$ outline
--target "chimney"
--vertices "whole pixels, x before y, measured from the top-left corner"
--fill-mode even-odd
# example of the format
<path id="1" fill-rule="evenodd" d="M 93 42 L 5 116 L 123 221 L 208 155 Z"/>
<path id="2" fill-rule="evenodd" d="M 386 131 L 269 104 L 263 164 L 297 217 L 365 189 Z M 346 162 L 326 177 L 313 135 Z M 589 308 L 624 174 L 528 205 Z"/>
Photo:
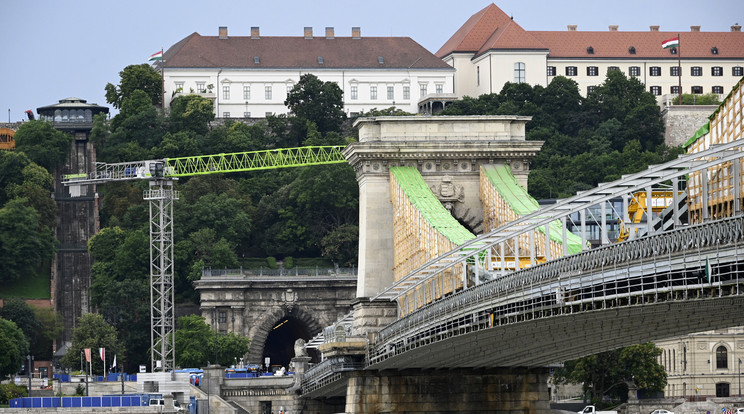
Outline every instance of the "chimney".
<path id="1" fill-rule="evenodd" d="M 334 33 L 334 27 L 326 27 L 325 30 L 325 37 L 328 39 L 333 39 L 335 38 Z"/>
<path id="2" fill-rule="evenodd" d="M 361 31 L 360 27 L 352 27 L 352 38 L 355 39 L 360 39 L 361 37 Z"/>
<path id="3" fill-rule="evenodd" d="M 577 25 L 573 24 L 571 25 L 567 25 L 568 32 L 569 31 L 576 31 L 577 29 Z"/>
<path id="4" fill-rule="evenodd" d="M 731 26 L 731 32 L 741 32 L 741 30 L 742 26 L 737 23 L 736 24 Z"/>
<path id="5" fill-rule="evenodd" d="M 253 26 L 255 27 L 251 27 L 251 39 L 260 39 L 260 30 L 258 26 Z"/>
<path id="6" fill-rule="evenodd" d="M 227 39 L 228 37 L 228 30 L 227 26 L 220 26 L 219 29 L 219 39 Z"/>
<path id="7" fill-rule="evenodd" d="M 313 37 L 313 28 L 311 27 L 304 27 L 304 38 L 307 39 L 312 39 Z"/>
<path id="8" fill-rule="evenodd" d="M 648 26 L 650 27 L 650 31 L 653 32 L 658 32 L 660 27 L 659 25 L 650 25 L 652 26 Z"/>
<path id="9" fill-rule="evenodd" d="M 620 26 L 616 25 L 609 25 L 609 31 L 618 31 L 618 27 Z"/>
<path id="10" fill-rule="evenodd" d="M 700 32 L 700 30 L 701 26 L 697 25 L 695 26 L 690 26 L 691 32 Z"/>

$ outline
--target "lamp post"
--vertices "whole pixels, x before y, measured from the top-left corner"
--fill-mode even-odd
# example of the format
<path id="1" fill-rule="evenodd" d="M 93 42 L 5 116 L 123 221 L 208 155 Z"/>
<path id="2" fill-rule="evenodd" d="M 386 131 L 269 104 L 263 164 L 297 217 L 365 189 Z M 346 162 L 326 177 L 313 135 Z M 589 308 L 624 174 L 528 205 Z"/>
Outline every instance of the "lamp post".
<path id="1" fill-rule="evenodd" d="M 28 366 L 28 397 L 31 397 L 32 379 L 32 366 L 33 356 L 29 354 L 28 356 L 27 354 Z"/>
<path id="2" fill-rule="evenodd" d="M 742 394 L 741 389 L 741 368 L 742 360 L 740 357 L 738 360 L 738 371 L 739 389 L 739 396 L 741 399 Z"/>

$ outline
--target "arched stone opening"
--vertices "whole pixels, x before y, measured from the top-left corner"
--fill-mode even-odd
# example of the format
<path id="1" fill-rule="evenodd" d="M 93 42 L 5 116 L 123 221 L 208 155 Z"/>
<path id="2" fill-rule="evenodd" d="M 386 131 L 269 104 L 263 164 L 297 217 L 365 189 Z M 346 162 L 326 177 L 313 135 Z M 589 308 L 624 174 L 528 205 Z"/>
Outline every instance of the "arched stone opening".
<path id="1" fill-rule="evenodd" d="M 251 336 L 251 344 L 247 359 L 251 363 L 263 364 L 267 356 L 271 358 L 270 365 L 281 365 L 288 368 L 289 362 L 294 356 L 294 341 L 300 338 L 308 340 L 321 331 L 321 325 L 310 315 L 298 308 L 289 310 L 280 308 L 266 311 Z M 308 355 L 312 358 L 311 362 L 320 362 L 320 357 L 316 349 L 308 349 Z"/>

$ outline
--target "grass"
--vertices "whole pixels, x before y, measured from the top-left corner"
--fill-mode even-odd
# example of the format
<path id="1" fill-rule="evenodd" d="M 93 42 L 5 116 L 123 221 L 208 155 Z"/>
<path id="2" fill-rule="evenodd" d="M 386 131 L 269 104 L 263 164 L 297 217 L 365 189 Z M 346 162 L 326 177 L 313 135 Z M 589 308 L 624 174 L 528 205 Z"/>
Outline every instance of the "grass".
<path id="1" fill-rule="evenodd" d="M 13 297 L 25 299 L 47 299 L 51 298 L 51 262 L 47 261 L 33 274 L 15 281 L 3 284 L 0 288 L 0 297 L 5 298 L 11 298 Z"/>

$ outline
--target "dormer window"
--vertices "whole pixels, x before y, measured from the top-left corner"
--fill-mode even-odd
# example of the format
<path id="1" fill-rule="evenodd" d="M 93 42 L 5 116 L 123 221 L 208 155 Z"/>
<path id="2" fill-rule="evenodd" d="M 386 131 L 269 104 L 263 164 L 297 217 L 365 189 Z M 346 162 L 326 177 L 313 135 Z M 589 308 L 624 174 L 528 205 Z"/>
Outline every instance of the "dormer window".
<path id="1" fill-rule="evenodd" d="M 378 62 L 381 66 L 382 65 L 384 64 L 384 60 L 383 56 L 378 56 Z"/>
<path id="2" fill-rule="evenodd" d="M 254 56 L 254 64 L 258 64 L 260 63 L 260 59 L 259 56 Z"/>
<path id="3" fill-rule="evenodd" d="M 629 47 L 628 52 L 629 50 L 629 54 L 636 54 L 636 48 L 634 46 L 630 46 L 632 47 Z"/>
<path id="4" fill-rule="evenodd" d="M 318 64 L 324 64 L 324 58 L 322 56 L 318 56 L 317 60 L 318 62 Z"/>
<path id="5" fill-rule="evenodd" d="M 586 49 L 588 54 L 594 54 L 594 48 L 592 46 L 588 46 L 590 47 L 586 47 L 588 48 Z"/>
<path id="6" fill-rule="evenodd" d="M 675 47 L 671 48 L 670 47 L 670 52 L 671 54 L 676 55 L 677 53 L 677 48 Z"/>
<path id="7" fill-rule="evenodd" d="M 714 47 L 711 48 L 711 53 L 714 55 L 718 55 L 718 48 L 714 46 Z"/>

